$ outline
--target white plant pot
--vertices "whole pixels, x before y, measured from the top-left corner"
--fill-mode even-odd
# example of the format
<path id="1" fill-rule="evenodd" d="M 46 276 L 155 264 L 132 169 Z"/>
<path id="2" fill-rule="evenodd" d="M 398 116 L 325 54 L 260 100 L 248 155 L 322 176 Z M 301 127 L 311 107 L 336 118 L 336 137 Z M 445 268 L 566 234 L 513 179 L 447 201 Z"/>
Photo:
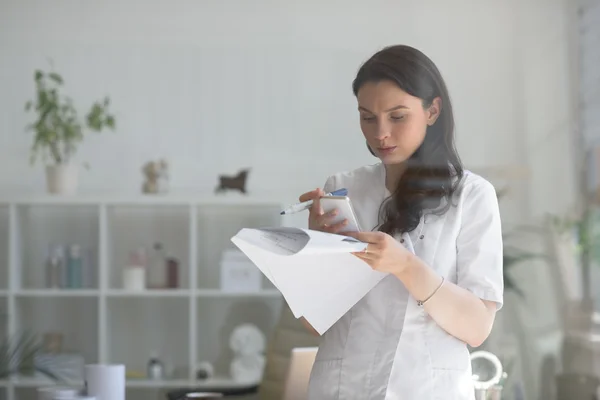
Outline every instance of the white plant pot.
<path id="1" fill-rule="evenodd" d="M 78 182 L 78 175 L 79 169 L 77 164 L 58 164 L 56 165 L 50 165 L 46 167 L 47 191 L 52 194 L 65 195 L 72 195 L 77 192 Z"/>

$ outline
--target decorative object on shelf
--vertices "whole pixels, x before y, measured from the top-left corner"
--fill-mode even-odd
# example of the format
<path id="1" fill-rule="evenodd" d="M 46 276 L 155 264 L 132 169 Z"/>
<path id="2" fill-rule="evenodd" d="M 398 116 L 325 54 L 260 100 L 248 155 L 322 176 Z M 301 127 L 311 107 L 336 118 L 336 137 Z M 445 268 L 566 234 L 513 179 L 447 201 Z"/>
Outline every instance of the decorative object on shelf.
<path id="1" fill-rule="evenodd" d="M 64 262 L 65 262 L 64 248 L 60 246 L 51 245 L 50 248 L 49 253 L 46 264 L 46 288 L 56 289 L 64 287 L 63 280 L 63 275 L 65 268 Z"/>
<path id="2" fill-rule="evenodd" d="M 69 252 L 67 262 L 67 287 L 70 288 L 78 289 L 83 287 L 83 268 L 81 254 L 81 249 L 79 245 L 74 244 L 69 247 Z"/>
<path id="3" fill-rule="evenodd" d="M 152 247 L 153 250 L 149 259 L 147 275 L 147 289 L 163 289 L 167 287 L 167 280 L 168 276 L 167 269 L 167 259 L 163 244 L 157 241 Z"/>
<path id="4" fill-rule="evenodd" d="M 64 382 L 81 382 L 84 378 L 83 374 L 85 362 L 84 356 L 82 354 L 75 352 L 69 352 L 51 353 L 41 352 L 35 356 L 35 362 L 37 366 L 44 367 L 51 366 L 55 374 Z"/>
<path id="5" fill-rule="evenodd" d="M 129 264 L 124 267 L 123 272 L 123 287 L 125 290 L 136 291 L 143 291 L 146 287 L 146 256 L 144 248 L 140 248 L 131 252 L 129 256 Z"/>
<path id="6" fill-rule="evenodd" d="M 248 193 L 247 192 L 246 185 L 247 179 L 250 169 L 249 168 L 241 170 L 236 176 L 219 175 L 219 184 L 216 188 L 214 193 L 220 193 L 229 190 L 236 190 L 244 194 Z"/>
<path id="7" fill-rule="evenodd" d="M 63 334 L 60 332 L 46 332 L 43 336 L 43 349 L 44 353 L 59 353 L 62 351 L 63 339 Z"/>
<path id="8" fill-rule="evenodd" d="M 143 165 L 142 170 L 145 179 L 142 186 L 142 192 L 146 194 L 163 194 L 168 192 L 169 188 L 169 166 L 166 160 L 162 159 L 157 161 L 150 161 Z"/>
<path id="9" fill-rule="evenodd" d="M 222 291 L 231 293 L 242 292 L 257 292 L 261 290 L 262 282 L 262 275 L 260 271 L 245 254 L 237 249 L 227 249 L 223 251 L 220 263 L 220 286 Z"/>
<path id="10" fill-rule="evenodd" d="M 89 364 L 85 366 L 85 394 L 95 396 L 97 400 L 125 400 L 125 366 L 121 364 Z"/>
<path id="11" fill-rule="evenodd" d="M 46 261 L 46 287 L 50 289 L 80 289 L 88 287 L 93 287 L 93 278 L 92 257 L 89 249 L 85 250 L 78 244 L 62 245 L 50 244 Z"/>
<path id="12" fill-rule="evenodd" d="M 234 380 L 242 382 L 258 382 L 262 379 L 262 375 L 265 363 L 264 353 L 266 346 L 266 339 L 264 335 L 255 325 L 247 323 L 237 326 L 233 331 L 230 337 L 230 347 L 233 353 L 233 358 L 230 368 L 230 374 Z"/>
<path id="13" fill-rule="evenodd" d="M 35 131 L 35 136 L 31 150 L 31 164 L 35 162 L 41 153 L 44 162 L 50 162 L 46 167 L 47 190 L 50 194 L 71 195 L 77 193 L 79 167 L 73 160 L 78 145 L 84 138 L 83 131 L 84 125 L 80 120 L 72 100 L 68 97 L 59 95 L 64 82 L 62 76 L 53 71 L 47 73 L 36 69 L 34 76 L 36 91 L 35 100 L 25 103 L 25 111 L 34 111 L 37 115 L 37 119 L 26 127 L 27 131 Z M 99 132 L 106 128 L 115 129 L 115 117 L 109 113 L 108 109 L 110 102 L 106 96 L 103 100 L 94 102 L 85 116 L 85 126 L 92 131 Z"/>
<path id="14" fill-rule="evenodd" d="M 196 379 L 199 380 L 206 380 L 212 378 L 214 375 L 214 367 L 211 362 L 206 361 L 202 361 L 197 364 L 196 369 Z"/>
<path id="15" fill-rule="evenodd" d="M 14 375 L 31 375 L 39 373 L 52 380 L 56 381 L 60 381 L 59 376 L 55 373 L 53 365 L 47 365 L 41 366 L 36 364 L 35 359 L 38 354 L 42 352 L 43 344 L 38 340 L 37 335 L 26 331 L 25 333 L 7 337 L 0 341 L 0 380 L 6 379 Z"/>
<path id="16" fill-rule="evenodd" d="M 175 289 L 179 287 L 179 260 L 174 257 L 167 257 L 167 282 L 168 288 Z"/>
<path id="17" fill-rule="evenodd" d="M 161 360 L 154 354 L 148 362 L 147 369 L 147 375 L 148 379 L 155 380 L 160 380 L 164 379 L 164 366 Z"/>

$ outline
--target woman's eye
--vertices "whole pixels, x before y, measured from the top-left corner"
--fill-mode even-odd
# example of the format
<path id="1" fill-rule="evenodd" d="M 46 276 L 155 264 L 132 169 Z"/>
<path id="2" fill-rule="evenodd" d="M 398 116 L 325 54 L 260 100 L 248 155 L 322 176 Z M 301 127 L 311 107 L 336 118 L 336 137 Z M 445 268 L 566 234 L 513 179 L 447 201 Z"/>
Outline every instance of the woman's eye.
<path id="1" fill-rule="evenodd" d="M 363 115 L 362 120 L 369 122 L 371 122 L 375 120 L 375 117 L 370 117 L 364 116 Z"/>
<path id="2" fill-rule="evenodd" d="M 397 121 L 404 119 L 404 116 L 402 115 L 394 116 L 393 114 L 391 117 L 392 120 Z"/>

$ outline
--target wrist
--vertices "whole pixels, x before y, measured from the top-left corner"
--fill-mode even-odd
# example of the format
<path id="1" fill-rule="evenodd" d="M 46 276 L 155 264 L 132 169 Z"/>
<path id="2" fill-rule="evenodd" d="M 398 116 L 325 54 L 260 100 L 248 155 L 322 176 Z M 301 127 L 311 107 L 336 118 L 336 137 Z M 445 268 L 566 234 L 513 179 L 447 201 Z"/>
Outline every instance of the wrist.
<path id="1" fill-rule="evenodd" d="M 406 285 L 408 282 L 412 281 L 414 276 L 420 274 L 420 270 L 424 267 L 424 263 L 420 260 L 418 256 L 412 253 L 407 253 L 406 258 L 399 263 L 399 268 L 393 274 Z"/>
<path id="2" fill-rule="evenodd" d="M 438 290 L 442 279 L 439 275 L 416 255 L 411 253 L 403 267 L 394 274 L 404 285 L 414 298 L 419 301 L 423 301 L 429 298 L 434 292 Z"/>

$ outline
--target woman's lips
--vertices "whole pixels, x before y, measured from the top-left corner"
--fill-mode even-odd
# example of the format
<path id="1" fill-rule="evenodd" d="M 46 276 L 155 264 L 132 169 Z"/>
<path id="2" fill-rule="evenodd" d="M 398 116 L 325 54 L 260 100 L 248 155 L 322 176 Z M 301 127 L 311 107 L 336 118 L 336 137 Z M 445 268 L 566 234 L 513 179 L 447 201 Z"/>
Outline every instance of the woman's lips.
<path id="1" fill-rule="evenodd" d="M 385 155 L 393 153 L 396 149 L 397 147 L 395 146 L 391 146 L 393 147 L 382 147 L 378 148 L 378 151 L 383 155 Z"/>

